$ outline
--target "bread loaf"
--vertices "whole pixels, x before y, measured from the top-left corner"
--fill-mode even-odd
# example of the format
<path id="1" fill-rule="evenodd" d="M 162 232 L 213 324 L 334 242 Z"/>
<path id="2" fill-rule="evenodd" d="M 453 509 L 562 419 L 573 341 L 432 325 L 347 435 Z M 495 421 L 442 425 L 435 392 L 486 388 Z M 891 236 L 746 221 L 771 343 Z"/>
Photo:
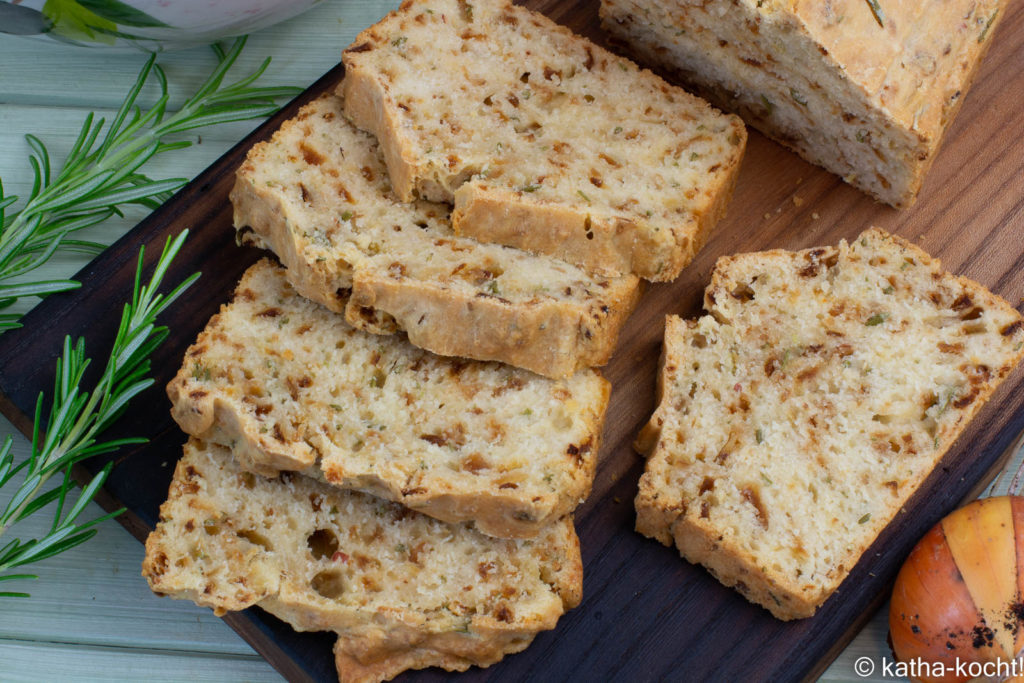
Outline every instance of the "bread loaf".
<path id="1" fill-rule="evenodd" d="M 902 208 L 912 204 L 942 139 L 967 91 L 1007 4 L 1006 0 L 952 0 L 937 3 L 842 0 L 797 3 L 790 0 L 714 0 L 706 1 L 602 0 L 602 26 L 645 62 L 665 68 L 720 107 L 740 114 L 750 125 L 883 202 Z"/>
<path id="2" fill-rule="evenodd" d="M 746 138 L 742 123 L 542 16 L 503 0 L 406 0 L 400 8 L 360 34 L 344 53 L 346 110 L 356 125 L 378 136 L 396 192 L 405 201 L 418 197 L 453 202 L 455 231 L 475 238 L 550 254 L 604 274 L 634 273 L 651 280 L 672 281 L 703 245 L 713 225 L 723 215 L 735 181 Z"/>
<path id="3" fill-rule="evenodd" d="M 703 298 L 709 315 L 688 322 L 670 315 L 666 329 L 659 405 L 636 445 L 650 456 L 636 498 L 637 530 L 668 545 L 675 544 L 686 559 L 704 565 L 720 580 L 784 620 L 809 616 L 836 589 L 871 543 L 934 468 L 970 420 L 1024 354 L 1024 321 L 1008 303 L 975 282 L 943 272 L 940 263 L 906 241 L 872 228 L 850 243 L 792 253 L 779 250 L 720 258 Z"/>
<path id="4" fill-rule="evenodd" d="M 640 297 L 636 277 L 596 278 L 564 262 L 511 248 L 484 244 L 453 234 L 446 206 L 424 202 L 402 203 L 393 195 L 375 140 L 346 122 L 340 99 L 328 94 L 303 108 L 297 117 L 285 123 L 271 141 L 255 145 L 240 168 L 232 195 L 235 225 L 244 240 L 272 249 L 288 269 L 288 278 L 301 294 L 345 315 L 350 324 L 378 334 L 403 330 L 414 345 L 444 355 L 501 361 L 551 377 L 567 377 L 579 369 L 605 364 L 613 351 L 618 332 Z"/>
<path id="5" fill-rule="evenodd" d="M 339 636 L 335 652 L 341 682 L 388 680 L 404 670 L 434 666 L 463 671 L 471 665 L 486 666 L 527 647 L 536 633 L 553 628 L 561 615 L 581 598 L 581 563 L 577 538 L 569 517 L 551 524 L 535 540 L 517 541 L 491 538 L 462 525 L 449 525 L 371 496 L 337 489 L 300 476 L 286 475 L 273 481 L 240 469 L 225 448 L 193 439 L 186 444 L 155 531 L 147 538 L 143 574 L 156 593 L 193 601 L 220 614 L 257 605 L 303 631 L 335 631 Z"/>
<path id="6" fill-rule="evenodd" d="M 399 336 L 377 336 L 350 327 L 341 317 L 298 295 L 285 279 L 283 269 L 265 259 L 245 272 L 232 302 L 222 308 L 186 353 L 182 368 L 168 387 L 174 418 L 186 433 L 230 448 L 245 468 L 270 477 L 282 470 L 320 472 L 333 485 L 369 492 L 449 522 L 473 521 L 481 532 L 501 537 L 531 537 L 572 510 L 590 492 L 610 385 L 591 369 L 564 380 L 552 380 L 506 365 L 440 357 L 415 347 Z"/>

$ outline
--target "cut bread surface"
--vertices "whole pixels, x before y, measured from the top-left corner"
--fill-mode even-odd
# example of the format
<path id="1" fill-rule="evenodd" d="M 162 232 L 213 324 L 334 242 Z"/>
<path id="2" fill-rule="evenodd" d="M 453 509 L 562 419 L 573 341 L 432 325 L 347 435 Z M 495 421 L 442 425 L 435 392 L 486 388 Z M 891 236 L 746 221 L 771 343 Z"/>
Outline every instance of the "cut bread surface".
<path id="1" fill-rule="evenodd" d="M 305 470 L 337 486 L 369 492 L 449 522 L 472 522 L 484 533 L 504 537 L 531 537 L 543 532 L 548 524 L 572 511 L 590 492 L 610 385 L 593 370 L 582 371 L 565 380 L 553 380 L 502 364 L 439 357 L 413 346 L 400 336 L 378 336 L 352 328 L 343 318 L 300 296 L 286 280 L 283 268 L 265 259 L 248 269 L 239 283 L 233 301 L 223 307 L 186 353 L 182 368 L 168 387 L 174 418 L 186 433 L 230 448 L 246 469 L 272 477 L 279 471 Z"/>
<path id="2" fill-rule="evenodd" d="M 446 206 L 422 201 L 402 203 L 391 192 L 388 176 L 375 140 L 346 121 L 340 97 L 326 95 L 303 108 L 297 117 L 285 123 L 269 142 L 256 144 L 239 170 L 232 194 L 234 221 L 242 239 L 273 250 L 288 269 L 288 278 L 301 294 L 345 315 L 350 324 L 375 333 L 406 332 L 411 343 L 439 354 L 505 362 L 551 377 L 566 377 L 580 369 L 604 364 L 612 354 L 619 330 L 640 296 L 636 277 L 598 278 L 560 260 L 457 236 L 452 232 Z"/>
<path id="3" fill-rule="evenodd" d="M 472 665 L 486 666 L 526 647 L 537 632 L 553 628 L 562 613 L 580 601 L 581 565 L 577 538 L 568 517 L 552 524 L 535 540 L 518 541 L 490 538 L 462 525 L 450 525 L 365 494 L 339 490 L 300 476 L 288 475 L 273 481 L 241 470 L 225 448 L 193 439 L 186 444 L 156 529 L 147 540 L 143 573 L 153 591 L 213 608 L 219 614 L 258 605 L 300 630 L 334 631 L 340 634 L 335 654 L 341 681 L 386 681 L 406 669 L 439 666 L 462 671 Z"/>
<path id="4" fill-rule="evenodd" d="M 720 580 L 783 619 L 810 616 L 838 586 L 870 544 L 942 458 L 969 421 L 1024 354 L 1022 318 L 1010 305 L 978 284 L 943 271 L 939 262 L 903 240 L 872 228 L 850 243 L 792 253 L 779 250 L 720 258 L 705 293 L 706 316 L 691 321 L 668 317 L 658 407 L 636 446 L 650 455 L 637 498 L 637 530 L 668 545 L 675 544 L 687 560 L 703 564 Z"/>
<path id="5" fill-rule="evenodd" d="M 714 0 L 708 2 L 633 0 L 601 0 L 602 27 L 645 62 L 665 68 L 719 106 L 739 114 L 750 125 L 883 202 L 902 208 L 913 203 L 945 133 L 961 104 L 1007 4 L 1006 0 L 953 0 L 941 3 L 881 2 L 878 16 L 864 0 L 840 0 L 824 3 L 799 3 L 788 0 Z"/>
<path id="6" fill-rule="evenodd" d="M 503 0 L 411 0 L 360 35 L 344 53 L 346 110 L 355 124 L 379 137 L 397 195 L 406 200 L 418 197 L 453 202 L 455 231 L 478 239 L 550 254 L 604 274 L 634 273 L 655 281 L 673 280 L 704 244 L 712 227 L 725 212 L 747 138 L 740 120 L 712 109 L 707 103 L 537 14 Z"/>

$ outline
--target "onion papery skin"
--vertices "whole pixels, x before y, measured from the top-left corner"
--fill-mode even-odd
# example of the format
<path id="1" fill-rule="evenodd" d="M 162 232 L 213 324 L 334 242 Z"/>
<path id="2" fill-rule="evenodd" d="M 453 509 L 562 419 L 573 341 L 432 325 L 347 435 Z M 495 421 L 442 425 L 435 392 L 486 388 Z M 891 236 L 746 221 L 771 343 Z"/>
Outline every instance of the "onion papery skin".
<path id="1" fill-rule="evenodd" d="M 972 680 L 968 675 L 957 675 L 956 662 L 1009 662 L 1024 643 L 1024 497 L 1000 496 L 975 501 L 951 513 L 931 529 L 913 549 L 899 572 L 894 586 L 889 615 L 890 639 L 896 659 L 902 662 L 946 663 L 945 674 L 931 677 L 940 669 L 936 666 L 917 667 L 919 675 L 911 680 L 933 683 Z"/>

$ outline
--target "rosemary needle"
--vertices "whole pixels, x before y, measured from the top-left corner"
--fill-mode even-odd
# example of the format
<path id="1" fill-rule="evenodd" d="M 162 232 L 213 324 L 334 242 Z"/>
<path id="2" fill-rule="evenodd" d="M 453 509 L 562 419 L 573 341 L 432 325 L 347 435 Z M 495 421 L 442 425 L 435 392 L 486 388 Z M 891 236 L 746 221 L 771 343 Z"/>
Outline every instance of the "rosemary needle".
<path id="1" fill-rule="evenodd" d="M 144 443 L 146 439 L 128 438 L 100 441 L 100 434 L 122 414 L 131 399 L 154 383 L 149 375 L 151 354 L 167 338 L 168 328 L 155 325 L 155 319 L 199 277 L 194 273 L 167 295 L 156 293 L 166 272 L 186 237 L 186 230 L 173 240 L 169 239 L 148 283 L 141 285 L 143 254 L 140 250 L 131 301 L 124 306 L 117 334 L 102 374 L 91 392 L 82 387 L 83 375 L 90 361 L 85 355 L 84 340 L 65 337 L 62 354 L 57 358 L 52 406 L 44 425 L 44 398 L 41 392 L 36 403 L 30 456 L 16 465 L 12 450 L 13 439 L 9 435 L 0 446 L 0 491 L 23 471 L 23 477 L 0 514 L 0 581 L 38 578 L 33 574 L 11 573 L 13 569 L 45 559 L 79 545 L 95 535 L 97 524 L 120 513 L 116 511 L 82 523 L 77 521 L 86 506 L 95 496 L 111 470 L 110 462 L 88 483 L 70 509 L 65 514 L 65 501 L 72 485 L 71 470 L 74 465 L 93 456 L 111 452 L 124 445 Z M 24 541 L 18 538 L 7 540 L 2 538 L 15 524 L 56 501 L 52 525 L 43 537 Z M 46 484 L 52 477 L 64 473 L 60 485 L 46 489 Z M 28 593 L 0 591 L 0 597 L 28 597 Z"/>
<path id="2" fill-rule="evenodd" d="M 109 125 L 91 113 L 86 117 L 76 141 L 60 169 L 52 168 L 49 152 L 43 142 L 34 135 L 25 135 L 31 151 L 29 160 L 33 173 L 33 186 L 20 209 L 10 212 L 18 197 L 4 194 L 0 181 L 0 312 L 27 296 L 39 297 L 81 286 L 73 280 L 26 280 L 27 275 L 50 259 L 59 250 L 98 254 L 106 245 L 73 238 L 74 233 L 121 214 L 121 207 L 133 204 L 155 209 L 188 181 L 182 178 L 152 180 L 140 170 L 155 155 L 191 146 L 188 140 L 167 141 L 174 134 L 220 123 L 267 117 L 278 109 L 280 99 L 295 97 L 301 89 L 289 87 L 252 87 L 271 62 L 268 57 L 255 72 L 229 85 L 223 82 L 245 46 L 245 37 L 236 40 L 228 51 L 214 45 L 219 64 L 191 98 L 176 112 L 167 114 L 168 93 L 166 77 L 151 55 Z M 156 79 L 161 95 L 153 107 L 144 113 L 136 103 L 137 97 L 151 77 Z M 0 332 L 18 326 L 18 313 L 0 313 Z"/>
<path id="3" fill-rule="evenodd" d="M 880 27 L 884 28 L 884 13 L 878 0 L 866 0 L 867 3 L 876 21 Z"/>

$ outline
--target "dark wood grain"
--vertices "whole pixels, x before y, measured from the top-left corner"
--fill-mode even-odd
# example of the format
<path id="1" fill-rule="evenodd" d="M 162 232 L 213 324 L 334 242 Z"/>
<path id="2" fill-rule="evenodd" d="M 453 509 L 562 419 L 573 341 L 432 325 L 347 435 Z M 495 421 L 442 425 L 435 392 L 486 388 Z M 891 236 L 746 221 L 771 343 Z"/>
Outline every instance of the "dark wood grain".
<path id="1" fill-rule="evenodd" d="M 665 314 L 698 315 L 702 290 L 714 261 L 723 254 L 774 247 L 793 249 L 835 243 L 874 224 L 902 235 L 943 259 L 947 268 L 980 281 L 1020 308 L 1024 291 L 1024 3 L 1012 3 L 998 31 L 994 45 L 913 209 L 899 212 L 881 205 L 753 132 L 732 206 L 703 252 L 675 283 L 651 287 L 622 335 L 616 355 L 605 371 L 614 386 L 594 493 L 576 515 L 585 564 L 584 603 L 525 651 L 488 669 L 468 671 L 463 680 L 786 680 L 815 677 L 830 662 L 883 600 L 898 567 L 918 537 L 994 471 L 1001 455 L 1024 426 L 1024 372 L 1015 372 L 901 513 L 867 552 L 838 591 L 813 618 L 784 624 L 678 557 L 677 552 L 635 534 L 632 502 L 643 465 L 630 444 L 653 408 L 655 373 Z M 301 104 L 298 100 L 236 147 L 79 274 L 85 285 L 79 292 L 51 297 L 26 317 L 24 329 L 0 336 L 0 408 L 25 433 L 37 393 L 51 385 L 54 358 L 64 334 L 85 335 L 90 353 L 99 355 L 110 345 L 119 312 L 112 304 L 127 296 L 138 247 L 145 244 L 150 265 L 166 238 L 187 227 L 193 234 L 169 274 L 170 283 L 201 269 L 204 275 L 189 297 L 164 315 L 173 335 L 153 360 L 158 385 L 139 397 L 115 428 L 119 433 L 150 436 L 150 444 L 117 453 L 106 503 L 130 508 L 121 519 L 140 540 L 153 526 L 184 437 L 171 422 L 162 386 L 175 374 L 185 349 L 258 254 L 235 247 L 227 195 L 234 170 L 251 144 L 266 135 Z M 298 634 L 257 609 L 228 617 L 228 622 L 290 680 L 331 680 L 334 675 L 329 634 Z M 535 0 L 527 4 L 600 41 L 595 2 Z M 301 102 L 330 87 L 342 74 L 338 67 L 309 89 Z M 440 680 L 440 672 L 406 673 L 405 680 Z"/>

